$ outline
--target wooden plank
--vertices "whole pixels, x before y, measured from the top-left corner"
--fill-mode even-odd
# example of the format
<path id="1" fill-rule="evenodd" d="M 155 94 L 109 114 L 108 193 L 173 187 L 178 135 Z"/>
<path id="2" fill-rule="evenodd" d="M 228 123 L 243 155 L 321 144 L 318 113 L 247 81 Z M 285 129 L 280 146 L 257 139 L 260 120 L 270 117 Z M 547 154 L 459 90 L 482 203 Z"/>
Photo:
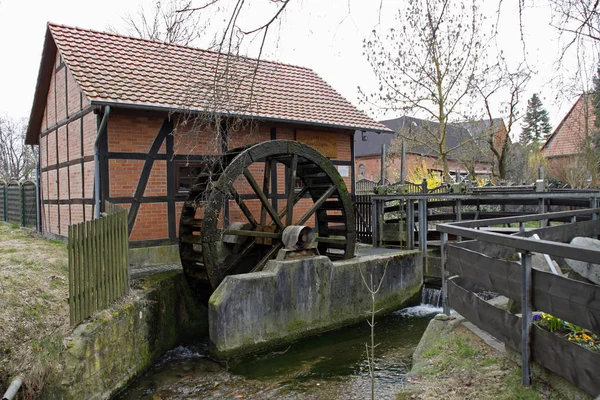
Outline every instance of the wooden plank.
<path id="1" fill-rule="evenodd" d="M 484 254 L 491 257 L 504 258 L 508 257 L 511 255 L 516 254 L 516 250 L 513 248 L 492 243 L 485 242 L 477 240 L 465 240 L 459 243 L 453 243 L 452 245 L 454 246 L 471 250 Z"/>
<path id="2" fill-rule="evenodd" d="M 592 396 L 597 396 L 600 392 L 600 379 L 598 379 L 598 369 L 600 365 L 600 353 L 593 352 L 554 334 L 546 331 L 534 325 L 533 332 L 532 352 L 534 360 L 553 372 L 565 378 Z"/>
<path id="3" fill-rule="evenodd" d="M 325 157 L 334 158 L 338 158 L 337 139 L 338 138 L 332 139 L 331 135 L 330 135 L 320 131 L 302 130 L 296 130 L 296 140 L 307 145 L 312 147 L 322 153 Z"/>
<path id="4" fill-rule="evenodd" d="M 592 220 L 588 221 L 552 226 L 527 231 L 523 233 L 516 234 L 516 236 L 529 237 L 538 234 L 541 239 L 546 240 L 567 243 L 577 236 L 586 237 L 598 237 L 600 234 L 600 220 Z"/>
<path id="5" fill-rule="evenodd" d="M 85 264 L 84 251 L 84 242 L 83 240 L 85 232 L 85 221 L 77 225 L 78 227 L 77 244 L 78 248 L 77 267 L 76 267 L 78 276 L 77 285 L 78 283 L 77 294 L 78 298 L 77 315 L 77 322 L 83 321 L 84 304 L 85 272 L 84 268 Z"/>
<path id="6" fill-rule="evenodd" d="M 69 296 L 69 310 L 70 324 L 74 326 L 74 318 L 75 314 L 74 309 L 75 304 L 74 301 L 74 237 L 73 230 L 77 227 L 71 224 L 68 228 L 68 274 Z"/>
<path id="7" fill-rule="evenodd" d="M 450 275 L 458 275 L 462 277 L 467 286 L 479 285 L 486 289 L 506 296 L 512 299 L 520 299 L 521 295 L 521 265 L 516 262 L 506 261 L 486 256 L 477 252 L 459 247 L 453 244 L 446 245 L 446 267 Z"/>
<path id="8" fill-rule="evenodd" d="M 100 247 L 100 233 L 102 218 L 95 220 L 93 224 L 94 238 L 93 246 L 94 246 L 94 287 L 95 303 L 94 301 L 95 308 L 94 312 L 98 310 L 102 309 L 101 295 L 100 291 L 101 275 L 101 267 L 100 258 L 101 254 Z"/>
<path id="9" fill-rule="evenodd" d="M 82 306 L 82 319 L 85 319 L 89 313 L 89 283 L 90 279 L 89 268 L 88 268 L 90 263 L 89 256 L 90 253 L 89 248 L 89 221 L 85 221 L 84 226 L 83 249 L 84 259 L 82 264 L 83 272 L 82 293 L 83 291 Z"/>
<path id="10" fill-rule="evenodd" d="M 109 228 L 109 245 L 111 250 L 115 256 L 110 258 L 111 270 L 111 280 L 112 292 L 111 301 L 118 299 L 122 294 L 122 289 L 120 286 L 121 279 L 120 278 L 120 271 L 118 262 L 120 255 L 120 250 L 118 246 L 119 241 L 124 235 L 123 229 L 124 225 L 123 216 L 124 218 L 124 213 L 120 212 L 112 215 Z"/>
<path id="11" fill-rule="evenodd" d="M 521 344 L 521 319 L 516 316 L 498 308 L 490 304 L 476 296 L 459 285 L 461 278 L 452 278 L 447 281 L 448 299 L 451 307 L 475 325 L 484 330 L 513 349 L 519 351 Z"/>
<path id="12" fill-rule="evenodd" d="M 533 274 L 534 287 L 533 292 L 533 302 L 535 309 L 544 311 L 552 315 L 595 332 L 600 332 L 600 286 L 577 281 L 534 269 Z"/>
<path id="13" fill-rule="evenodd" d="M 125 233 L 124 229 L 125 225 L 121 222 L 121 229 L 122 227 L 120 245 L 122 254 L 122 258 L 120 268 L 121 273 L 123 277 L 123 281 L 124 285 L 121 295 L 126 295 L 129 291 L 129 285 L 128 262 L 128 237 Z"/>
<path id="14" fill-rule="evenodd" d="M 117 244 L 118 244 L 118 239 L 122 234 L 120 227 L 121 219 L 119 214 L 113 214 L 111 219 L 109 229 L 109 245 L 111 252 L 115 255 L 117 255 L 119 251 Z M 115 300 L 122 294 L 121 279 L 119 272 L 118 264 L 116 261 L 119 257 L 111 257 L 110 261 L 111 267 L 111 285 L 113 286 L 111 302 Z"/>
<path id="15" fill-rule="evenodd" d="M 107 220 L 111 216 L 101 218 L 100 223 L 100 233 L 99 237 L 100 241 L 100 265 L 101 277 L 100 281 L 101 303 L 101 307 L 104 308 L 108 306 L 109 302 L 107 294 L 108 285 L 107 276 L 107 268 L 108 268 L 106 260 L 110 256 L 110 252 L 106 252 L 107 246 L 107 239 L 106 234 L 107 224 Z"/>

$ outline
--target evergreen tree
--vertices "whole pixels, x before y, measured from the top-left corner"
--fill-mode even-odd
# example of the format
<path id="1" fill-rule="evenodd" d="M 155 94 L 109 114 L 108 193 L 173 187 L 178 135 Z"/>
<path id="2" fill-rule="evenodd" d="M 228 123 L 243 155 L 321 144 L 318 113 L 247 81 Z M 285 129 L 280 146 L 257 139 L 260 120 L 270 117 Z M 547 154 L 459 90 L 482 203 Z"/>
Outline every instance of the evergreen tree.
<path id="1" fill-rule="evenodd" d="M 540 142 L 548 137 L 551 132 L 551 127 L 547 110 L 544 109 L 542 103 L 537 94 L 533 94 L 532 98 L 528 102 L 526 114 L 523 121 L 521 137 L 521 142 L 524 144 L 529 144 L 535 142 Z"/>
<path id="2" fill-rule="evenodd" d="M 597 75 L 593 79 L 593 84 L 592 99 L 592 103 L 594 111 L 595 118 L 594 125 L 595 129 L 594 130 L 596 134 L 600 131 L 600 64 L 597 70 Z"/>

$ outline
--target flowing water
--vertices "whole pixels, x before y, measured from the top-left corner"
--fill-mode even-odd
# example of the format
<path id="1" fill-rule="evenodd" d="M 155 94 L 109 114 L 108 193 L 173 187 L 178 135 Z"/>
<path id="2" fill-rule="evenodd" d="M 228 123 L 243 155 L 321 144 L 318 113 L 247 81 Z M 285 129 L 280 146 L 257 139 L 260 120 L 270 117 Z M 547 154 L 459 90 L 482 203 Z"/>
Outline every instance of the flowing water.
<path id="1" fill-rule="evenodd" d="M 370 380 L 365 345 L 369 340 L 370 328 L 366 321 L 361 324 L 326 333 L 263 353 L 232 360 L 226 364 L 217 362 L 209 357 L 207 343 L 201 343 L 195 346 L 179 347 L 169 352 L 153 367 L 117 398 L 122 399 L 228 399 L 363 399 L 370 396 Z M 409 370 L 412 354 L 431 318 L 442 310 L 438 307 L 425 302 L 419 306 L 402 309 L 378 320 L 375 329 L 375 341 L 380 345 L 375 349 L 376 364 L 375 383 L 376 399 L 395 399 L 394 394 L 403 387 L 405 375 Z M 423 296 L 436 295 L 424 289 Z"/>

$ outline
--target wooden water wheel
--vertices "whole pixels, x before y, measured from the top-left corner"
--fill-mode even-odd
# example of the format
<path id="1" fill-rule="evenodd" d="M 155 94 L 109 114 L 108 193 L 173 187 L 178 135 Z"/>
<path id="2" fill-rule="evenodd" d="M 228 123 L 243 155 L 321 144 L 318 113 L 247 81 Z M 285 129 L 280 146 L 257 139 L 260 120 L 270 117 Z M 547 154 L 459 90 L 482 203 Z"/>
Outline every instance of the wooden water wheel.
<path id="1" fill-rule="evenodd" d="M 228 151 L 199 174 L 191 188 L 181 213 L 179 233 L 180 255 L 185 274 L 195 294 L 206 303 L 214 290 L 227 275 L 260 271 L 270 259 L 274 258 L 283 246 L 281 239 L 283 230 L 289 225 L 313 225 L 316 219 L 317 246 L 320 254 L 336 259 L 346 259 L 354 256 L 355 242 L 355 222 L 352 202 L 343 180 L 330 160 L 314 149 L 298 142 L 285 140 L 274 140 Z M 272 192 L 271 173 L 278 170 L 285 170 L 285 194 Z M 280 210 L 275 211 L 272 198 L 279 198 Z M 231 222 L 227 221 L 227 213 L 223 211 L 229 205 L 229 215 Z M 301 200 L 304 205 L 301 212 L 298 206 Z"/>

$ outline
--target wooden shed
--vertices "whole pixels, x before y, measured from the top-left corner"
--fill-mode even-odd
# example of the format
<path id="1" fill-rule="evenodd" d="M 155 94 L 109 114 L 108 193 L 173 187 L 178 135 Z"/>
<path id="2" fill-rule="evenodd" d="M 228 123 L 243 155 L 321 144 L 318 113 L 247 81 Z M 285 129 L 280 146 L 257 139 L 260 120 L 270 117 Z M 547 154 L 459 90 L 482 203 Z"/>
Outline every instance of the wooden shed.
<path id="1" fill-rule="evenodd" d="M 354 185 L 354 131 L 361 130 L 388 132 L 387 128 L 357 109 L 310 69 L 268 61 L 223 55 L 215 52 L 48 23 L 34 100 L 27 133 L 27 144 L 39 144 L 40 155 L 39 172 L 41 230 L 49 236 L 66 237 L 68 225 L 94 218 L 104 199 L 128 208 L 131 245 L 140 247 L 173 244 L 177 241 L 179 215 L 191 181 L 206 162 L 235 147 L 277 139 L 297 140 L 312 146 L 331 159 L 350 190 Z M 288 188 L 280 165 L 269 174 L 272 186 L 269 200 L 276 211 L 284 205 Z M 225 207 L 228 220 L 236 221 L 236 207 Z M 260 206 L 248 192 L 246 196 L 249 207 Z M 295 207 L 310 207 L 310 199 L 302 199 Z"/>

